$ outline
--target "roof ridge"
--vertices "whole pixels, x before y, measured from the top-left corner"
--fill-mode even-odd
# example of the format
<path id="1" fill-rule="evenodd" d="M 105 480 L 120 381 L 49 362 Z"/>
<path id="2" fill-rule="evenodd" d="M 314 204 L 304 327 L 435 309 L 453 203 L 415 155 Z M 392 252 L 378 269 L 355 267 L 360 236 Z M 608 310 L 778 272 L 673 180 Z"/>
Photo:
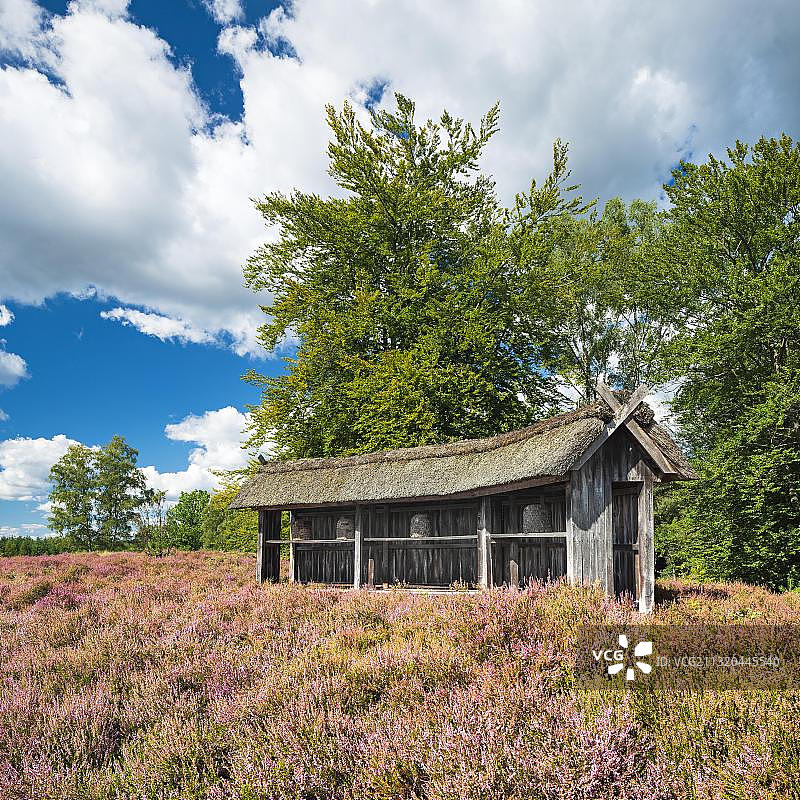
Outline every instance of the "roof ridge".
<path id="1" fill-rule="evenodd" d="M 485 452 L 504 447 L 585 419 L 595 418 L 607 421 L 614 417 L 606 403 L 599 402 L 541 420 L 528 426 L 491 437 L 459 440 L 452 442 L 386 450 L 348 456 L 338 456 L 285 460 L 271 460 L 259 467 L 261 473 L 275 473 L 312 470 L 385 462 L 410 461 L 445 457 L 460 454 Z"/>

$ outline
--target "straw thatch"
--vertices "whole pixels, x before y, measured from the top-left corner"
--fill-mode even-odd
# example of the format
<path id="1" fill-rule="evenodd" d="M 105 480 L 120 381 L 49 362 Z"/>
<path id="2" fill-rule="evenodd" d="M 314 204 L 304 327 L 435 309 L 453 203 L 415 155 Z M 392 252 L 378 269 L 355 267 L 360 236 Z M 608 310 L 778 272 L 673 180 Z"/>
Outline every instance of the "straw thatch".
<path id="1" fill-rule="evenodd" d="M 230 508 L 277 508 L 384 501 L 392 499 L 431 498 L 470 494 L 486 488 L 513 486 L 531 482 L 563 479 L 589 445 L 602 433 L 612 414 L 605 404 L 600 403 L 547 419 L 529 427 L 489 438 L 460 441 L 446 444 L 400 449 L 340 458 L 325 458 L 267 462 L 244 484 Z M 665 430 L 653 422 L 650 408 L 643 404 L 634 417 L 650 435 L 674 466 L 676 476 L 691 478 L 694 474 L 676 444 Z"/>

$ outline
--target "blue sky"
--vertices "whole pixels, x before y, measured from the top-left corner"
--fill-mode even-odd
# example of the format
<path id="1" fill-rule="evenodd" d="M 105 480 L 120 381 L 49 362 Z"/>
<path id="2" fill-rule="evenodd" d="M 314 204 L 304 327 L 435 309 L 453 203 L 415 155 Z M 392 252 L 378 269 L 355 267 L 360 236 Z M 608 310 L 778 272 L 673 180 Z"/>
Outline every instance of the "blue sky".
<path id="1" fill-rule="evenodd" d="M 663 200 L 661 186 L 678 159 L 720 154 L 737 138 L 747 141 L 800 128 L 800 18 L 791 2 L 729 4 L 723 0 L 655 4 L 492 0 L 296 1 L 290 5 L 244 0 L 77 0 L 71 3 L 0 0 L 0 252 L 0 534 L 23 532 L 44 535 L 48 467 L 73 441 L 99 445 L 118 432 L 137 448 L 149 481 L 174 497 L 183 489 L 214 486 L 213 469 L 239 466 L 246 405 L 258 401 L 257 391 L 239 379 L 251 367 L 269 374 L 283 368 L 279 357 L 262 351 L 255 336 L 265 300 L 243 287 L 241 265 L 259 245 L 276 234 L 264 227 L 250 199 L 273 190 L 337 191 L 326 174 L 324 104 L 351 101 L 361 115 L 399 90 L 415 99 L 422 119 L 448 110 L 473 121 L 500 99 L 502 132 L 489 146 L 483 167 L 494 176 L 503 201 L 547 174 L 555 137 L 570 141 L 573 175 L 588 197 Z"/>

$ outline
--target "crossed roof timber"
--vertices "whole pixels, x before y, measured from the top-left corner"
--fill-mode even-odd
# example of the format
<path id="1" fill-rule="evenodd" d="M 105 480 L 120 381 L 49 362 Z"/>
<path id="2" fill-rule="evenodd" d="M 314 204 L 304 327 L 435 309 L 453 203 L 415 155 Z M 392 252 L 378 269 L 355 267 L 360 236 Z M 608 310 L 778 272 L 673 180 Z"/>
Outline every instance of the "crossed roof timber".
<path id="1" fill-rule="evenodd" d="M 624 427 L 638 443 L 665 476 L 678 476 L 678 472 L 664 454 L 659 446 L 633 417 L 649 391 L 647 385 L 640 385 L 623 405 L 603 381 L 597 383 L 597 394 L 606 402 L 615 417 L 607 423 L 603 431 L 589 446 L 575 465 L 572 470 L 580 469 L 618 429 Z"/>

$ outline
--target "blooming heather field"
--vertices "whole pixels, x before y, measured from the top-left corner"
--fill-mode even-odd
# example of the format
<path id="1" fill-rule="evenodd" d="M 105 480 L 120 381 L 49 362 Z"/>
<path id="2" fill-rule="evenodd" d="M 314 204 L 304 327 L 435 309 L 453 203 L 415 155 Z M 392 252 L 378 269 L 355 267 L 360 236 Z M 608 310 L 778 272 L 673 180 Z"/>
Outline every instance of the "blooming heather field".
<path id="1" fill-rule="evenodd" d="M 633 610 L 604 600 L 597 592 L 555 585 L 520 592 L 428 597 L 399 592 L 373 593 L 254 585 L 252 557 L 199 553 L 157 559 L 141 554 L 79 555 L 0 559 L 0 799 L 15 798 L 507 798 L 798 798 L 800 702 L 797 694 L 757 692 L 680 695 L 640 691 L 575 692 L 565 644 L 576 623 L 633 620 Z M 705 589 L 673 582 L 670 602 L 655 614 L 660 622 L 800 622 L 800 597 L 778 596 L 740 585 Z"/>

